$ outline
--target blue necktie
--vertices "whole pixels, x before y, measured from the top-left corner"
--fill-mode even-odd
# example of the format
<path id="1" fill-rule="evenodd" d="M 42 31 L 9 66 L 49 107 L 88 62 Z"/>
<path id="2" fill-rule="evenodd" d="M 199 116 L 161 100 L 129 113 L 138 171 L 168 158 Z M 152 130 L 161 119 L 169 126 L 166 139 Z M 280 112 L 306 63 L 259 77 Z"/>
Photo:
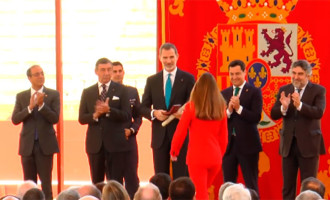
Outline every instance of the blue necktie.
<path id="1" fill-rule="evenodd" d="M 171 75 L 169 72 L 168 76 L 165 86 L 165 101 L 167 109 L 169 108 L 170 101 L 171 95 L 172 85 L 170 77 Z"/>

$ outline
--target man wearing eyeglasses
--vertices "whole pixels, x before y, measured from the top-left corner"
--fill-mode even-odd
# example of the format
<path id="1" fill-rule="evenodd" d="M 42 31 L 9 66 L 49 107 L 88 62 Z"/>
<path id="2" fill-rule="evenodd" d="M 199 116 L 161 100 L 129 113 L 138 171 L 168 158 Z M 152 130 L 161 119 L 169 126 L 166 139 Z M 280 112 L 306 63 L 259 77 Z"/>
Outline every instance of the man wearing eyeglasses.
<path id="1" fill-rule="evenodd" d="M 31 84 L 31 88 L 17 94 L 16 101 L 12 117 L 12 122 L 16 125 L 23 123 L 22 129 L 20 134 L 19 149 L 24 176 L 24 180 L 31 180 L 37 183 L 37 177 L 38 175 L 41 182 L 41 186 L 47 200 L 53 199 L 51 181 L 52 183 L 53 154 L 59 152 L 58 145 L 53 125 L 57 123 L 59 119 L 60 109 L 60 100 L 59 92 L 55 90 L 47 88 L 44 85 L 45 80 L 43 70 L 39 65 L 32 65 L 27 71 L 27 76 Z"/>

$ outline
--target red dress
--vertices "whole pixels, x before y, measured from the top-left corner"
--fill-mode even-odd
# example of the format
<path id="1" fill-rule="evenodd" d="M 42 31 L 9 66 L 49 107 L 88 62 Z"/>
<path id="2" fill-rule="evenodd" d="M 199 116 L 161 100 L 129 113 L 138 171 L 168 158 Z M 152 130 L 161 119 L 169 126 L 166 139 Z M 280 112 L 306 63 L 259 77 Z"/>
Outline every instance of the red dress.
<path id="1" fill-rule="evenodd" d="M 172 140 L 172 144 L 170 154 L 173 156 L 178 156 L 182 145 L 187 134 L 187 130 L 189 129 L 189 141 L 186 161 L 188 166 L 190 176 L 196 187 L 196 199 L 203 199 L 207 198 L 207 189 L 212 183 L 215 177 L 221 168 L 223 153 L 224 155 L 228 141 L 227 118 L 225 114 L 223 119 L 219 120 L 202 120 L 195 117 L 195 108 L 193 102 L 188 102 L 186 105 L 183 113 Z"/>

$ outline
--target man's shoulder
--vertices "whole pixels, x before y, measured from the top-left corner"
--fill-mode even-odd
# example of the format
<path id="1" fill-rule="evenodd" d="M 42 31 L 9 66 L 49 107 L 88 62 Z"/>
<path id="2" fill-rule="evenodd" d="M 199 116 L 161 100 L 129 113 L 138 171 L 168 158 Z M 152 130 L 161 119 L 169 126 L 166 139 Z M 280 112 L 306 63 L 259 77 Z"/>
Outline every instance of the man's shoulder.
<path id="1" fill-rule="evenodd" d="M 137 91 L 137 88 L 129 85 L 125 85 L 125 86 L 127 90 L 127 91 L 131 92 L 132 91 Z"/>
<path id="2" fill-rule="evenodd" d="M 192 79 L 195 79 L 195 77 L 190 73 L 186 71 L 180 70 L 182 69 L 177 68 L 177 74 L 180 75 L 188 77 Z"/>
<path id="3" fill-rule="evenodd" d="M 94 84 L 84 89 L 84 90 L 88 91 L 89 90 L 97 89 L 98 87 L 97 83 L 95 84 Z"/>

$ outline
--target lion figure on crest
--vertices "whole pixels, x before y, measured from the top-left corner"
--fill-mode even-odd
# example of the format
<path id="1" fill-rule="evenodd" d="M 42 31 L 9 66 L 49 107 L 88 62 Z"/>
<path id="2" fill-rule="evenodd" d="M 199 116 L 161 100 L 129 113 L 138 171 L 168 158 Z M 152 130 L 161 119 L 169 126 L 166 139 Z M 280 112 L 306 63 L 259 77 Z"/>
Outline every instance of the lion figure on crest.
<path id="1" fill-rule="evenodd" d="M 285 38 L 284 31 L 280 28 L 276 28 L 275 30 L 275 34 L 274 38 L 272 38 L 268 35 L 267 31 L 269 31 L 267 29 L 263 29 L 261 33 L 262 35 L 263 33 L 264 38 L 267 42 L 268 46 L 267 47 L 267 51 L 264 50 L 259 54 L 263 57 L 267 56 L 267 57 L 276 50 L 278 52 L 273 57 L 275 61 L 275 62 L 268 61 L 268 63 L 271 68 L 276 67 L 277 67 L 281 64 L 281 60 L 283 57 L 283 63 L 285 63 L 287 67 L 284 67 L 280 70 L 284 73 L 288 73 L 290 69 L 292 62 L 291 58 L 293 54 L 293 52 L 290 46 L 290 43 L 292 32 Z M 288 53 L 285 48 L 285 45 L 287 45 L 291 52 L 291 54 Z M 285 39 L 285 44 L 284 42 Z"/>

